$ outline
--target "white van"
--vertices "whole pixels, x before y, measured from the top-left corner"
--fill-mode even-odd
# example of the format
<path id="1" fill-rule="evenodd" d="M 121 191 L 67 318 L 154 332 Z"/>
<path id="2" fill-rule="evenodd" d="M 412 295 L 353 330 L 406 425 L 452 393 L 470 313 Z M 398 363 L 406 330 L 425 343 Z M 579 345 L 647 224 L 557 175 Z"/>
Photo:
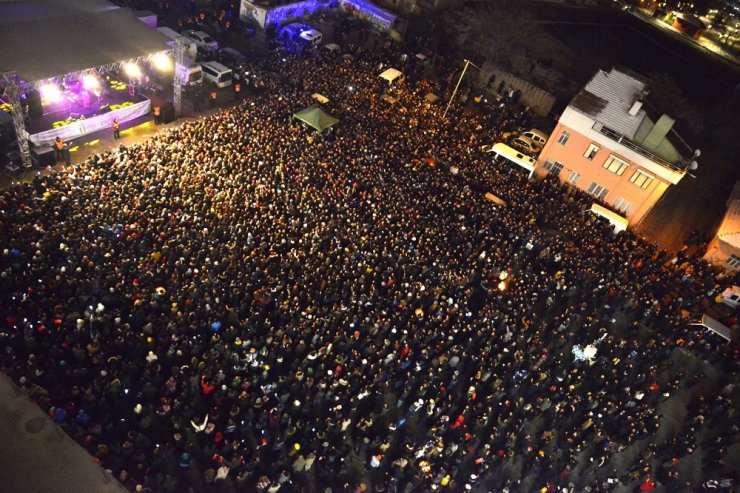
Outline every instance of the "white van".
<path id="1" fill-rule="evenodd" d="M 188 59 L 183 59 L 183 65 L 176 65 L 176 72 L 182 82 L 182 87 L 191 87 L 200 85 L 203 81 L 203 71 L 200 65 Z"/>
<path id="2" fill-rule="evenodd" d="M 322 38 L 322 33 L 314 28 L 309 28 L 302 31 L 299 36 L 299 39 L 310 47 L 317 47 L 321 44 Z"/>
<path id="3" fill-rule="evenodd" d="M 197 44 L 192 39 L 166 27 L 159 27 L 155 29 L 171 40 L 167 43 L 171 48 L 175 48 L 177 39 L 182 38 L 185 40 L 186 48 L 184 55 L 191 60 L 195 61 L 197 56 Z"/>
<path id="4" fill-rule="evenodd" d="M 204 78 L 220 88 L 228 87 L 232 84 L 233 76 L 233 71 L 221 63 L 213 61 L 201 63 Z"/>

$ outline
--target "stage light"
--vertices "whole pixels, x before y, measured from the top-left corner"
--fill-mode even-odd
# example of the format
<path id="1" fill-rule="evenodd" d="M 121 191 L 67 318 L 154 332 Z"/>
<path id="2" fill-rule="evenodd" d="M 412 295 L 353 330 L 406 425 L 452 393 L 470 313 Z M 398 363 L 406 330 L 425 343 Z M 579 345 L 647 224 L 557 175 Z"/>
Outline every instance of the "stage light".
<path id="1" fill-rule="evenodd" d="M 124 71 L 129 77 L 133 79 L 139 79 L 142 75 L 141 69 L 134 63 L 126 63 L 124 66 Z"/>
<path id="2" fill-rule="evenodd" d="M 152 56 L 152 63 L 155 69 L 161 72 L 168 72 L 172 70 L 173 66 L 172 59 L 165 53 L 158 53 Z"/>
<path id="3" fill-rule="evenodd" d="M 41 98 L 49 102 L 57 102 L 61 101 L 62 97 L 62 91 L 59 85 L 52 83 L 42 85 L 39 89 Z"/>
<path id="4" fill-rule="evenodd" d="M 100 83 L 97 77 L 91 74 L 87 74 L 82 77 L 83 88 L 87 90 L 92 90 L 96 89 L 100 87 Z"/>
<path id="5" fill-rule="evenodd" d="M 498 289 L 501 291 L 505 291 L 507 286 L 505 281 L 500 281 L 498 284 Z"/>

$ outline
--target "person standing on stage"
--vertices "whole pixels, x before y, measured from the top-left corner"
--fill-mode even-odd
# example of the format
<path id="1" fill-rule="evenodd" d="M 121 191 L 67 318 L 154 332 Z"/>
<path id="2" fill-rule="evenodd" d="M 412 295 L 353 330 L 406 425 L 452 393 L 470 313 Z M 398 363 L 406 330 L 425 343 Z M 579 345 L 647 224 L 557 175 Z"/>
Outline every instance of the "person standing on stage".
<path id="1" fill-rule="evenodd" d="M 120 139 L 120 124 L 117 119 L 114 119 L 113 122 L 114 138 L 116 139 Z"/>
<path id="2" fill-rule="evenodd" d="M 241 93 L 241 84 L 238 82 L 233 85 L 234 95 L 234 99 L 238 101 L 240 99 Z"/>
<path id="3" fill-rule="evenodd" d="M 211 108 L 215 108 L 216 106 L 217 93 L 215 89 L 210 92 L 210 96 Z"/>
<path id="4" fill-rule="evenodd" d="M 56 153 L 56 161 L 60 161 L 64 159 L 64 141 L 58 136 L 57 136 L 54 142 L 54 146 Z"/>
<path id="5" fill-rule="evenodd" d="M 153 110 L 154 120 L 156 125 L 162 124 L 161 123 L 161 108 L 158 104 L 154 106 Z"/>

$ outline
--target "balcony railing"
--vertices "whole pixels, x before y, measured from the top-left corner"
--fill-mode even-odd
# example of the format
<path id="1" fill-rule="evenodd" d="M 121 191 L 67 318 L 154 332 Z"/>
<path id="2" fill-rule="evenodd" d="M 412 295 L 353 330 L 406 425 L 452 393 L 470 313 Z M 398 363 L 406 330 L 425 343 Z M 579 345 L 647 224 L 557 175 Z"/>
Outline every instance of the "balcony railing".
<path id="1" fill-rule="evenodd" d="M 645 157 L 653 162 L 676 171 L 685 172 L 687 167 L 687 161 L 683 160 L 677 164 L 671 163 L 647 150 L 641 147 L 623 135 L 604 126 L 600 122 L 596 122 L 592 128 L 602 134 L 622 145 Z"/>

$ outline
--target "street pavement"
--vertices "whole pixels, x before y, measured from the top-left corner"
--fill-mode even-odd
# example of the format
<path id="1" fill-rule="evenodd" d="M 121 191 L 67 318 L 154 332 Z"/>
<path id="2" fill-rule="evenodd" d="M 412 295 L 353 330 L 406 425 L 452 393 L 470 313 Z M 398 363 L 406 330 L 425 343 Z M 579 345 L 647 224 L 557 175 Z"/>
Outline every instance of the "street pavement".
<path id="1" fill-rule="evenodd" d="M 125 493 L 126 489 L 98 465 L 93 462 L 93 458 L 67 435 L 26 395 L 4 375 L 0 373 L 0 458 L 0 491 L 11 493 L 68 493 L 72 492 Z"/>

